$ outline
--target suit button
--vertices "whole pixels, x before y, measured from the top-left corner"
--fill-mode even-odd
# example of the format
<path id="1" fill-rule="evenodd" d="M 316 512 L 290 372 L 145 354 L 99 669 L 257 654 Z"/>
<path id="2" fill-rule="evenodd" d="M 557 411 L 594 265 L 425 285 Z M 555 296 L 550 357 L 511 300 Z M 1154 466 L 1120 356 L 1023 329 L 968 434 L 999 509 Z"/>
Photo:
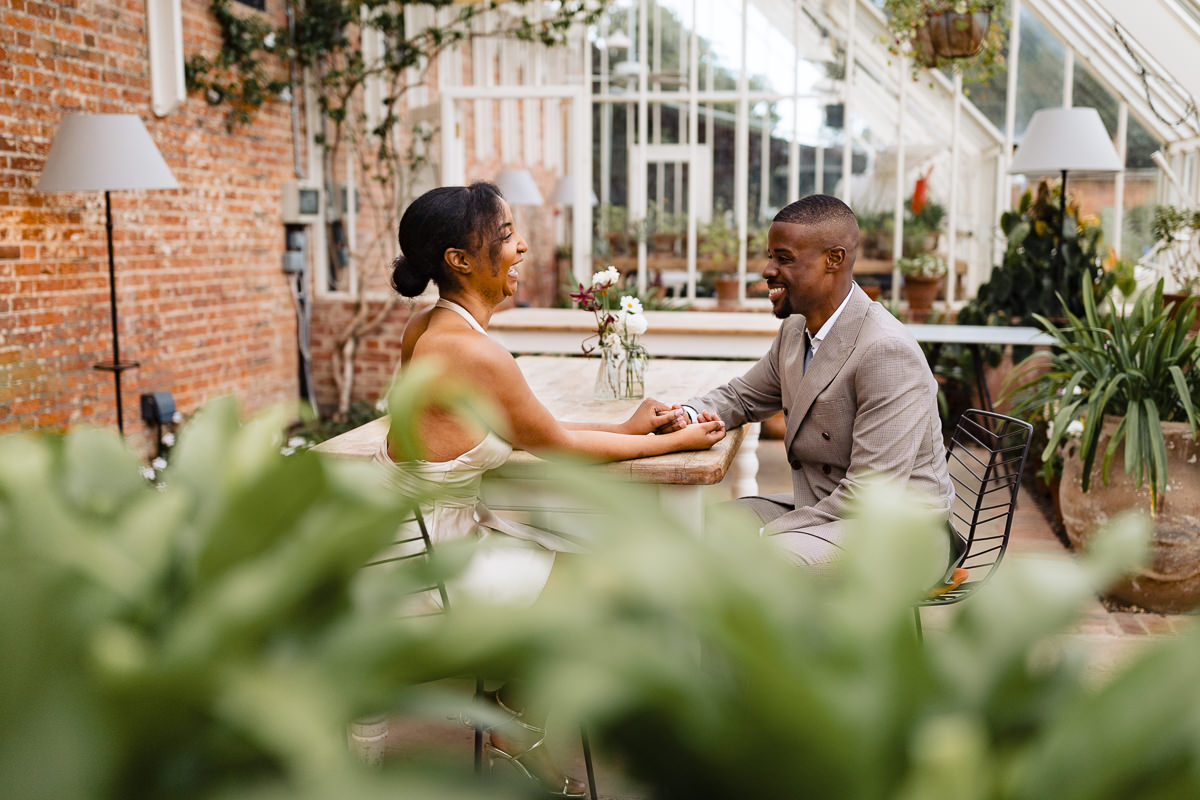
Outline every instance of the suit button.
<path id="1" fill-rule="evenodd" d="M 827 475 L 831 474 L 831 466 L 827 464 L 825 464 L 822 468 L 823 473 Z"/>
<path id="2" fill-rule="evenodd" d="M 828 440 L 827 441 L 831 439 L 830 434 L 827 432 L 822 432 L 821 436 L 824 440 Z"/>

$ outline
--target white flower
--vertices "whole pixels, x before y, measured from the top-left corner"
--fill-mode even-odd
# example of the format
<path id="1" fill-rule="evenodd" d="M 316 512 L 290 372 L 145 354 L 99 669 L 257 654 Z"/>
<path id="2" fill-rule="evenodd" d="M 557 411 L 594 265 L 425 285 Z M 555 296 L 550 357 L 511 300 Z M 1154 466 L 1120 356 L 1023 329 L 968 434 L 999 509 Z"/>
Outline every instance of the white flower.
<path id="1" fill-rule="evenodd" d="M 286 103 L 290 103 L 292 100 L 292 93 L 289 87 L 284 87 L 278 94 L 278 98 L 281 102 Z"/>
<path id="2" fill-rule="evenodd" d="M 625 317 L 624 322 L 625 329 L 628 335 L 635 336 L 639 336 L 645 333 L 648 327 L 647 319 L 641 313 L 636 314 L 630 314 Z"/>
<path id="3" fill-rule="evenodd" d="M 177 424 L 183 422 L 183 414 L 179 411 L 175 411 L 172 417 L 172 422 Z"/>
<path id="4" fill-rule="evenodd" d="M 1067 427 L 1067 436 L 1073 438 L 1077 438 L 1081 436 L 1085 427 L 1081 420 L 1076 419 L 1071 421 Z"/>
<path id="5" fill-rule="evenodd" d="M 141 475 L 147 480 L 151 481 L 155 479 L 156 475 L 155 471 L 152 467 L 146 466 L 142 466 L 140 470 Z"/>
<path id="6" fill-rule="evenodd" d="M 287 441 L 287 447 L 294 449 L 308 445 L 308 440 L 301 436 L 292 436 Z"/>
<path id="7" fill-rule="evenodd" d="M 167 461 L 161 457 L 157 457 L 151 461 L 151 466 L 156 470 L 164 470 L 167 466 Z"/>
<path id="8" fill-rule="evenodd" d="M 264 48 L 268 50 L 273 50 L 276 44 L 276 34 L 273 32 L 269 32 L 264 36 L 263 43 Z"/>
<path id="9" fill-rule="evenodd" d="M 615 266 L 609 265 L 605 270 L 597 272 L 593 275 L 592 282 L 593 288 L 599 289 L 611 287 L 617 283 L 620 278 L 620 274 Z"/>
<path id="10" fill-rule="evenodd" d="M 628 296 L 622 296 L 620 302 L 622 310 L 630 314 L 638 315 L 643 313 L 643 308 L 639 298 Z"/>
<path id="11" fill-rule="evenodd" d="M 291 447 L 283 447 L 280 452 L 284 456 L 291 456 L 295 451 L 295 449 Z"/>
<path id="12" fill-rule="evenodd" d="M 1073 388 L 1073 393 L 1074 395 L 1078 395 L 1083 394 L 1083 388 L 1077 385 Z"/>
<path id="13" fill-rule="evenodd" d="M 161 443 L 166 447 L 170 447 L 174 446 L 176 440 L 174 434 L 170 432 L 165 432 L 161 438 Z"/>

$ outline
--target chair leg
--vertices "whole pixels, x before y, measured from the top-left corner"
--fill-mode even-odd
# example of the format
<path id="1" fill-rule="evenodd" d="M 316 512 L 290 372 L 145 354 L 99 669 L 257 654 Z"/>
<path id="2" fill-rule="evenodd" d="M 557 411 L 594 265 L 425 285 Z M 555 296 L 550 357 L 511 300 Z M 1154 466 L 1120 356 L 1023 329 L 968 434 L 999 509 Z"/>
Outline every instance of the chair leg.
<path id="1" fill-rule="evenodd" d="M 919 642 L 923 642 L 923 632 L 919 607 L 914 605 L 913 609 L 915 628 L 917 636 Z"/>
<path id="2" fill-rule="evenodd" d="M 476 775 L 482 775 L 483 730 L 482 721 L 476 720 L 473 725 L 474 733 L 474 767 Z M 484 692 L 484 684 L 482 679 L 477 678 L 475 689 L 475 698 L 476 702 L 480 702 L 483 698 Z"/>
<path id="3" fill-rule="evenodd" d="M 586 730 L 585 728 L 581 728 L 581 741 L 585 764 L 588 787 L 591 800 L 598 800 L 598 796 L 597 791 L 590 745 Z"/>

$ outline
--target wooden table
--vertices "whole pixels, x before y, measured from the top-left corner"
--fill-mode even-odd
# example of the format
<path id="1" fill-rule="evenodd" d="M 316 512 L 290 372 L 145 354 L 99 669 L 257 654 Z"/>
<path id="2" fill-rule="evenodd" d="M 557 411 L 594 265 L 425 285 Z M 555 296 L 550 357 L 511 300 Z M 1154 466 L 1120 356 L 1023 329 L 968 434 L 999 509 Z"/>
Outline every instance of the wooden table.
<path id="1" fill-rule="evenodd" d="M 735 495 L 757 494 L 756 478 L 758 425 L 748 425 L 728 432 L 725 438 L 710 450 L 676 453 L 599 465 L 600 469 L 658 486 L 661 501 L 697 531 L 703 527 L 704 487 L 721 482 L 729 470 L 734 467 Z M 599 359 L 552 356 L 525 356 L 516 359 L 536 395 L 557 418 L 574 421 L 621 422 L 638 406 L 640 400 L 596 401 L 591 397 Z M 747 363 L 736 361 L 650 359 L 646 374 L 646 394 L 666 402 L 680 402 L 724 383 L 746 371 Z M 372 458 L 387 430 L 388 420 L 382 417 L 314 447 L 316 451 L 345 457 Z M 499 472 L 499 477 L 514 484 L 529 480 L 537 472 L 529 467 L 541 461 L 535 455 L 517 450 Z M 513 500 L 512 489 L 499 482 L 489 490 L 503 492 L 501 499 L 485 498 L 496 509 L 530 507 L 533 500 Z M 521 490 L 529 497 L 527 484 Z"/>

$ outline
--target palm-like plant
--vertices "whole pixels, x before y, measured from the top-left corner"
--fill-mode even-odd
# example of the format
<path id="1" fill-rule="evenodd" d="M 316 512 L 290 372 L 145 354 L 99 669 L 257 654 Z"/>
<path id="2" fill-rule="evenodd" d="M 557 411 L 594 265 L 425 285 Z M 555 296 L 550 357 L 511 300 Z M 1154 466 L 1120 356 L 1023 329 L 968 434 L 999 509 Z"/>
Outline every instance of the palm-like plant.
<path id="1" fill-rule="evenodd" d="M 1085 277 L 1082 318 L 1066 310 L 1067 324 L 1059 328 L 1040 315 L 1033 315 L 1059 344 L 1052 353 L 1037 353 L 1022 363 L 1013 392 L 1018 415 L 1056 406 L 1042 459 L 1049 459 L 1072 435 L 1071 422 L 1084 420 L 1078 451 L 1083 466 L 1082 491 L 1087 491 L 1100 440 L 1103 416 L 1112 415 L 1120 418 L 1102 453 L 1102 477 L 1106 483 L 1116 449 L 1125 442 L 1125 472 L 1132 475 L 1139 488 L 1146 482 L 1149 486 L 1152 514 L 1157 514 L 1159 494 L 1165 489 L 1167 453 L 1161 422 L 1187 421 L 1195 437 L 1200 421 L 1196 409 L 1200 395 L 1200 340 L 1187 334 L 1196 313 L 1193 297 L 1185 300 L 1174 319 L 1162 307 L 1163 281 L 1139 297 L 1128 317 L 1121 317 L 1110 297 L 1107 312 L 1101 317 Z"/>

